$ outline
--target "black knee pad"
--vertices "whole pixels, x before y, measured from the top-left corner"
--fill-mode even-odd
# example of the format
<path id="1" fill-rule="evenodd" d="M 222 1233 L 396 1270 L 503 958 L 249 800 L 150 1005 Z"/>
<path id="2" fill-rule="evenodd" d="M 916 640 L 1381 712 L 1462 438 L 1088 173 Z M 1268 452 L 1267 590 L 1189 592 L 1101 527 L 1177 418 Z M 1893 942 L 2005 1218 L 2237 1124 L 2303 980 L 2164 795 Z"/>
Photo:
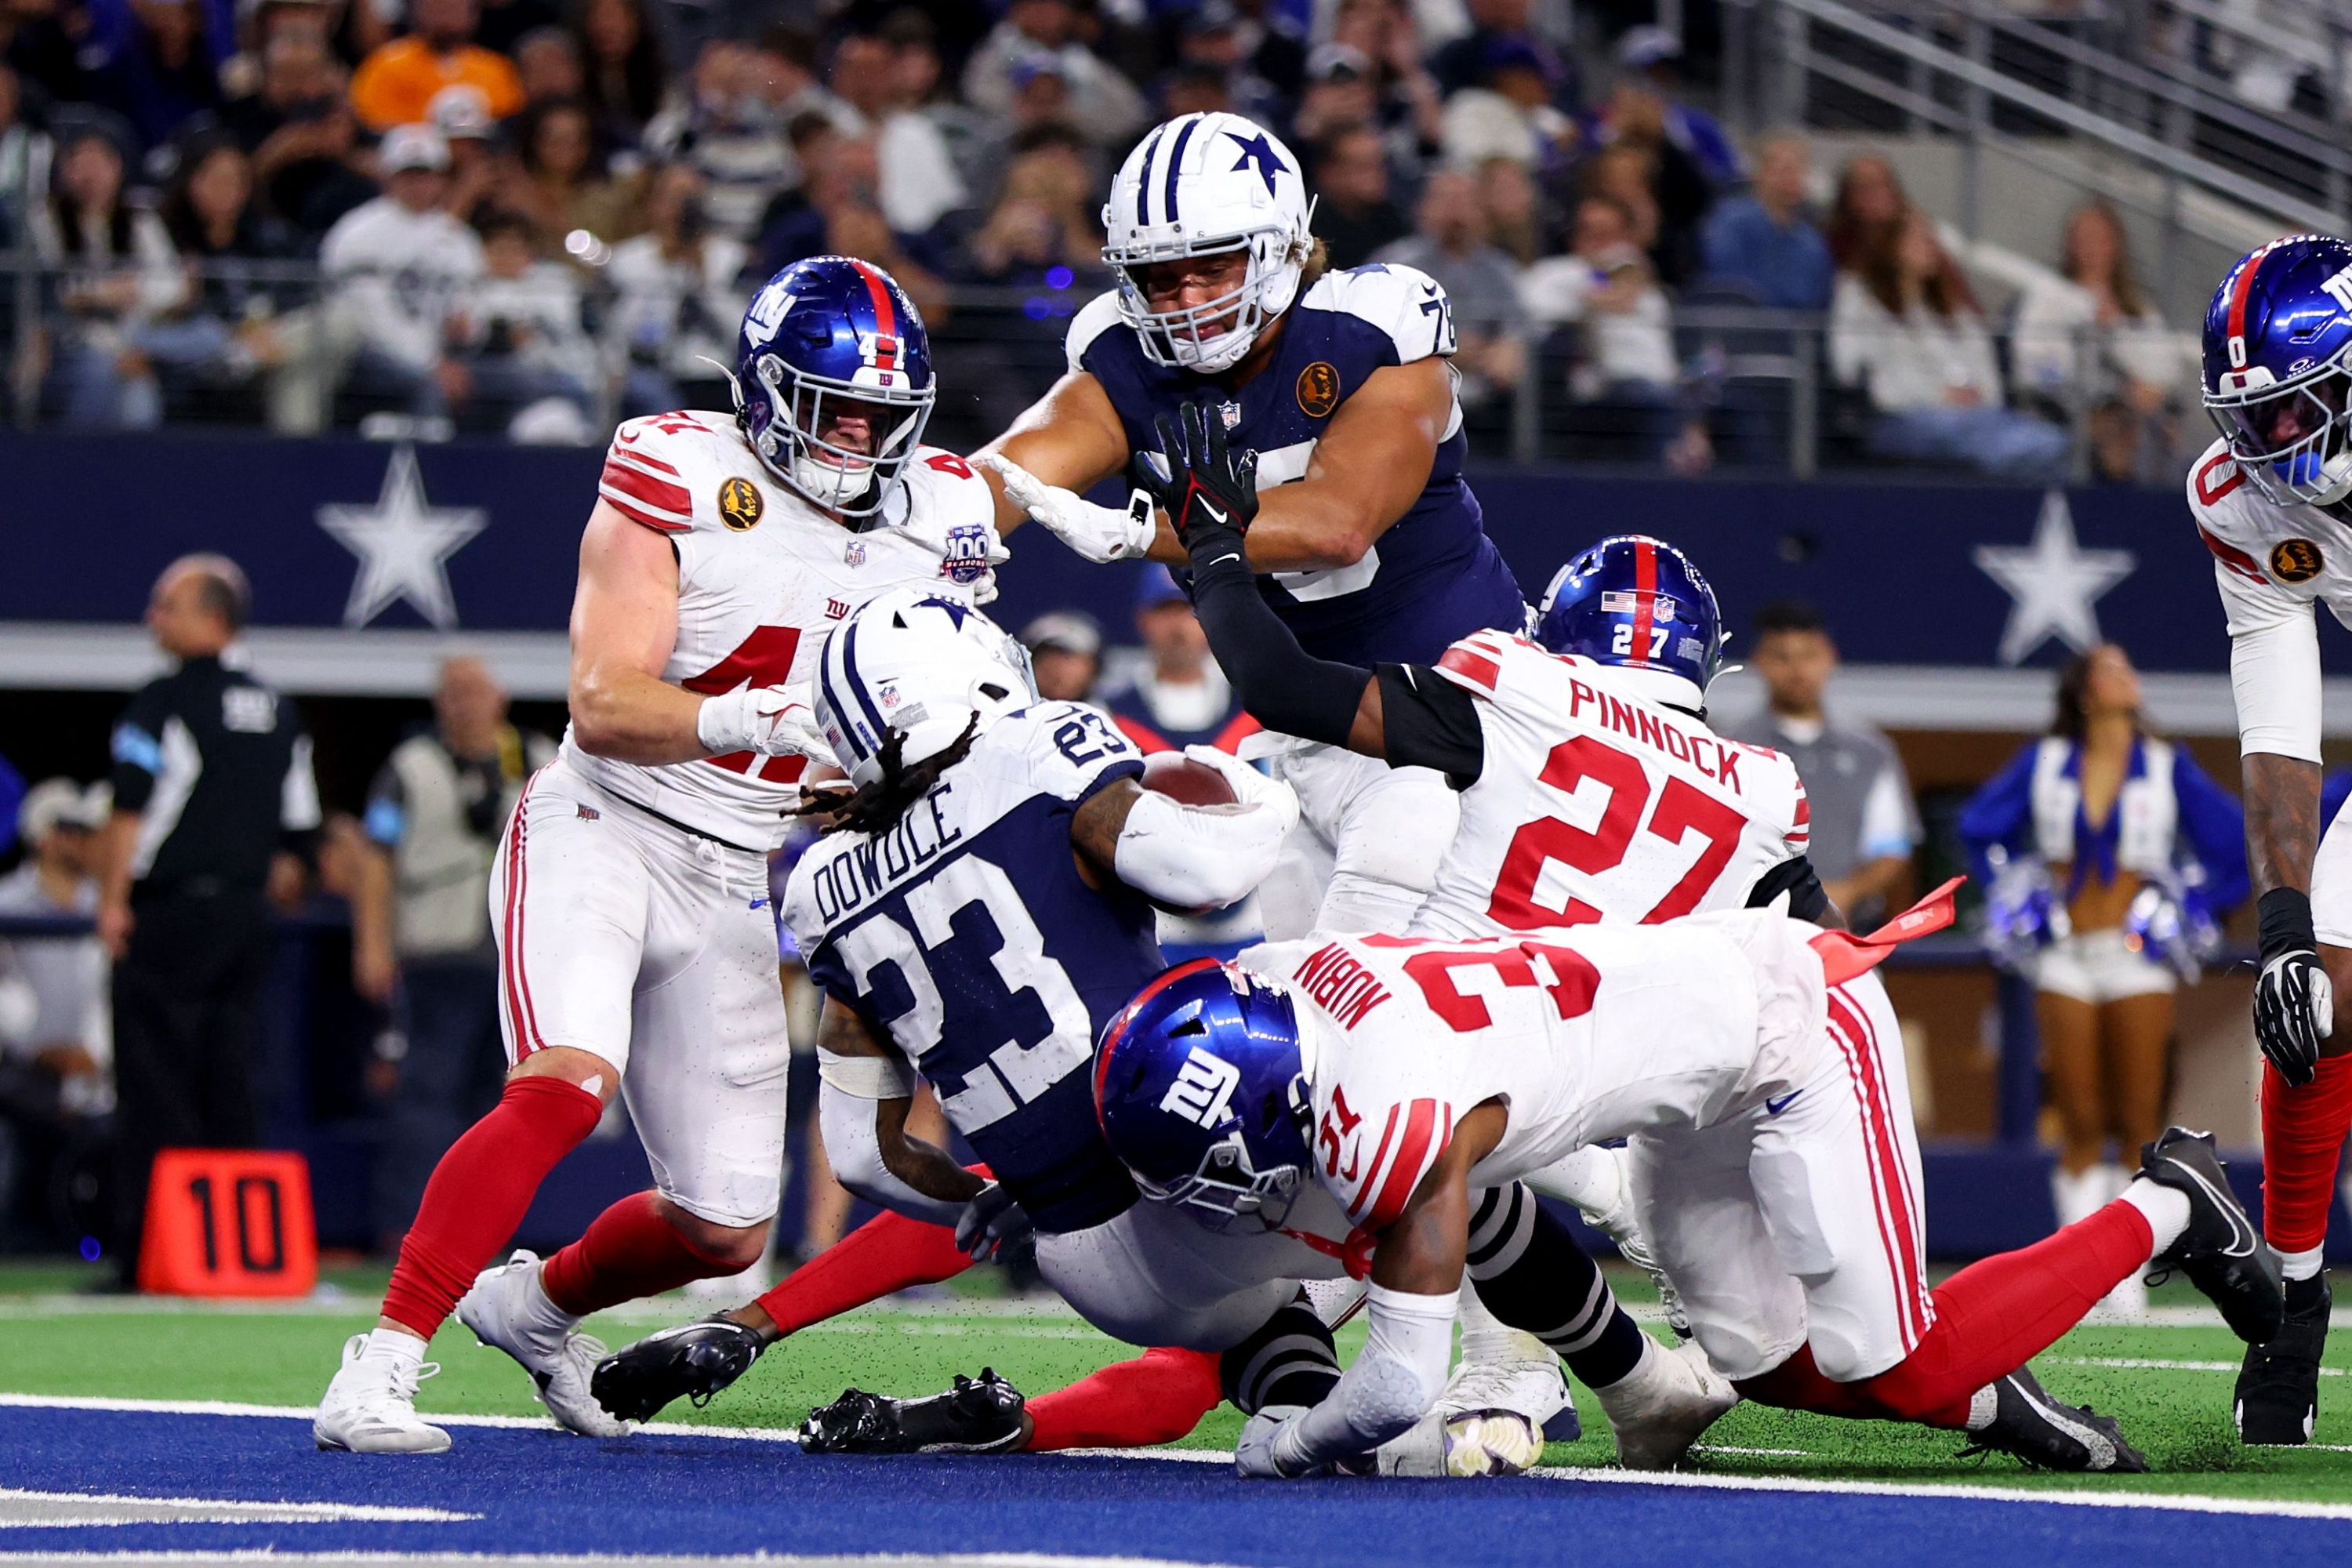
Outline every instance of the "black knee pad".
<path id="1" fill-rule="evenodd" d="M 1225 1397 L 1246 1415 L 1272 1406 L 1309 1406 L 1320 1402 L 1337 1382 L 1340 1372 L 1331 1331 L 1308 1306 L 1302 1292 L 1246 1339 L 1221 1353 L 1220 1384 Z"/>

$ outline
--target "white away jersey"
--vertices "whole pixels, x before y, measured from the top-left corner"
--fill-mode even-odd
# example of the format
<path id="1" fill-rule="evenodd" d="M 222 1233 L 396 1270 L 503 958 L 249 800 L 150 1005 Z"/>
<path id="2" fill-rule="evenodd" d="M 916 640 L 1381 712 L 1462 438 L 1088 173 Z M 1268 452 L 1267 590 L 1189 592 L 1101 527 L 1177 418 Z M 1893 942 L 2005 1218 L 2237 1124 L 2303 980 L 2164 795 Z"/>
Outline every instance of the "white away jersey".
<path id="1" fill-rule="evenodd" d="M 1808 848 L 1810 815 L 1794 763 L 1778 752 L 1719 738 L 1695 719 L 1633 696 L 1615 668 L 1554 654 L 1524 638 L 1489 630 L 1455 642 L 1435 668 L 1476 700 L 1485 760 L 1479 777 L 1461 796 L 1461 826 L 1425 902 L 1408 930 L 1414 935 L 1464 937 L 1615 921 L 1654 923 L 1697 911 L 1742 908 L 1761 875 Z"/>
<path id="2" fill-rule="evenodd" d="M 1595 926 L 1528 937 L 1447 942 L 1404 937 L 1317 935 L 1245 951 L 1235 963 L 1290 992 L 1299 1015 L 1314 1121 L 1310 1142 L 1317 1173 L 1357 1226 L 1376 1232 L 1393 1223 L 1465 1115 L 1490 1099 L 1508 1100 L 1508 1128 L 1500 1144 L 1472 1173 L 1474 1188 L 1507 1183 L 1591 1143 L 1664 1125 L 1706 1126 L 1756 1100 L 1786 1090 L 1810 1063 L 1826 1006 L 1821 963 L 1802 943 L 1815 928 L 1763 911 L 1740 910 L 1655 927 Z"/>
<path id="3" fill-rule="evenodd" d="M 984 481 L 953 453 L 921 447 L 882 516 L 863 531 L 851 531 L 772 479 L 727 415 L 682 412 L 629 420 L 615 433 L 600 479 L 598 495 L 629 519 L 670 537 L 679 567 L 677 637 L 662 679 L 709 696 L 751 685 L 804 685 L 813 679 L 825 632 L 856 607 L 884 590 L 908 584 L 934 584 L 968 599 L 986 578 L 997 546 L 992 498 Z M 567 731 L 562 750 L 574 767 L 616 795 L 737 846 L 763 850 L 779 842 L 805 760 L 740 753 L 656 767 L 616 762 L 585 754 Z"/>
<path id="4" fill-rule="evenodd" d="M 2216 440 L 2192 468 L 2187 485 L 2187 499 L 2203 543 L 2215 559 L 2215 572 L 2232 637 L 2309 615 L 2314 603 L 2326 603 L 2340 623 L 2352 627 L 2352 529 L 2315 507 L 2273 503 L 2248 481 L 2223 441 Z"/>

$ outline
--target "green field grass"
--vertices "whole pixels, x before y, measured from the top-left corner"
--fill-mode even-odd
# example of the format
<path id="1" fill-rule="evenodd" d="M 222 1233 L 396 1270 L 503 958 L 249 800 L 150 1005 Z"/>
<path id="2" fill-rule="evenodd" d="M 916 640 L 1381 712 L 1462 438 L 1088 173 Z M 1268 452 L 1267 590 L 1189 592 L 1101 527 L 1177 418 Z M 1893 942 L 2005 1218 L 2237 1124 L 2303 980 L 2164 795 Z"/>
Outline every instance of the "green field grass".
<path id="1" fill-rule="evenodd" d="M 1719 1473 L 1881 1481 L 2130 1490 L 2352 1504 L 2352 1382 L 2328 1377 L 2314 1447 L 2246 1450 L 2236 1442 L 2227 1415 L 2231 1373 L 2200 1367 L 2237 1364 L 2239 1346 L 2223 1328 L 2129 1324 L 2079 1328 L 2035 1363 L 2053 1394 L 2117 1416 L 2157 1469 L 2148 1477 L 2084 1478 L 2036 1475 L 2004 1458 L 1958 1459 L 1957 1436 L 1886 1424 L 1850 1423 L 1742 1405 L 1710 1431 L 1699 1464 Z M 331 1270 L 324 1297 L 278 1308 L 72 1296 L 84 1276 L 70 1267 L 0 1267 L 0 1393 L 311 1405 L 331 1373 L 344 1338 L 371 1326 L 382 1269 Z M 879 1304 L 793 1337 L 705 1411 L 674 1408 L 667 1417 L 705 1426 L 786 1427 L 851 1384 L 897 1393 L 930 1393 L 956 1373 L 992 1365 L 1030 1394 L 1052 1389 L 1130 1352 L 1050 1304 L 944 1295 L 929 1302 Z M 531 1415 L 540 1413 L 520 1370 L 454 1325 L 433 1342 L 441 1374 L 425 1384 L 418 1404 L 429 1413 Z M 614 1346 L 709 1309 L 675 1298 L 623 1317 L 593 1319 L 587 1328 Z M 1556 1464 L 1604 1465 L 1612 1453 L 1598 1405 L 1578 1390 L 1588 1436 L 1549 1452 Z M 1182 1447 L 1230 1449 L 1241 1421 L 1228 1407 L 1213 1414 Z M 2340 1373 L 2352 1370 L 2352 1332 L 2337 1331 L 2327 1360 Z M 1623 1296 L 1639 1300 L 1642 1282 L 1620 1278 Z M 1342 1331 L 1343 1355 L 1351 1352 L 1359 1332 Z M 2158 1302 L 2187 1304 L 2168 1290 Z"/>

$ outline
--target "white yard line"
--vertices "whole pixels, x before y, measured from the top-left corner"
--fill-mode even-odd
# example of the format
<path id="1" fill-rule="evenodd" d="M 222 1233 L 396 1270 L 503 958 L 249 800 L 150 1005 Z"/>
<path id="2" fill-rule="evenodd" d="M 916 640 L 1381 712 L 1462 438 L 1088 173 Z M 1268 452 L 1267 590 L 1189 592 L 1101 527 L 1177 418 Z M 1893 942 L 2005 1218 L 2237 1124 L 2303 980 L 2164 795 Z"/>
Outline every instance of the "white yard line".
<path id="1" fill-rule="evenodd" d="M 2035 1359 L 2042 1363 L 2135 1370 L 2158 1370 L 2235 1373 L 2241 1370 L 2241 1362 L 2151 1358 L 2056 1356 L 2046 1354 Z M 2319 1369 L 2320 1376 L 2339 1377 L 2347 1375 L 2347 1369 L 2324 1366 Z"/>

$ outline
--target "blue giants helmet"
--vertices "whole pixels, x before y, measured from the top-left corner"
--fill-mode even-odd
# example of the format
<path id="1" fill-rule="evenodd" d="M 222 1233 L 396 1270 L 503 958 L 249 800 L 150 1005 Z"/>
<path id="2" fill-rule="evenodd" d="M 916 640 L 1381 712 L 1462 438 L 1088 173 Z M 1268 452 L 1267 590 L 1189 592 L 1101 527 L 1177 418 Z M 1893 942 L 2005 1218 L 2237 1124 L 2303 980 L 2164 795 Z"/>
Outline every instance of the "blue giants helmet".
<path id="1" fill-rule="evenodd" d="M 2352 497 L 2352 432 L 2347 419 L 2347 356 L 2352 354 L 2352 245 L 2328 236 L 2306 235 L 2274 240 L 2248 254 L 2225 276 L 2208 310 L 2202 338 L 2202 403 L 2248 479 L 2273 502 L 2327 506 Z"/>
<path id="2" fill-rule="evenodd" d="M 1720 669 L 1724 635 L 1717 599 L 1706 578 L 1680 549 L 1650 536 L 1623 535 L 1602 539 L 1560 568 L 1544 593 L 1535 638 L 1554 654 L 1577 656 L 1644 674 L 1644 694 L 1658 701 L 1694 710 L 1703 708 L 1706 688 Z"/>
<path id="3" fill-rule="evenodd" d="M 821 508 L 844 516 L 869 516 L 883 509 L 918 446 L 936 395 L 926 331 L 911 301 L 887 273 L 861 260 L 832 256 L 805 259 L 778 272 L 755 296 L 740 329 L 734 382 L 739 423 L 764 465 L 782 481 Z M 821 439 L 841 416 L 844 403 L 865 404 L 872 417 L 863 449 Z"/>
<path id="4" fill-rule="evenodd" d="M 1310 1157 L 1305 1130 L 1309 1114 L 1296 1012 L 1286 991 L 1234 966 L 1203 958 L 1169 970 L 1143 989 L 1103 1030 L 1097 1051 L 1094 1100 L 1106 1140 L 1150 1199 L 1177 1205 L 1208 1229 L 1223 1230 L 1245 1218 L 1270 1231 L 1283 1225 L 1306 1179 Z"/>

